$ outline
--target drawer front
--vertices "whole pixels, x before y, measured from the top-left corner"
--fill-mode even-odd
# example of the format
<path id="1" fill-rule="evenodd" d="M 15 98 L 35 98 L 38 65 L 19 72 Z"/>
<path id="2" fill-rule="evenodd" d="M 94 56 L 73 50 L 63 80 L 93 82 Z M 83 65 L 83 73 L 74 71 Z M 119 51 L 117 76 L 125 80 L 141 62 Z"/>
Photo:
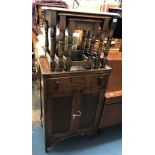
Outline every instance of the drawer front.
<path id="1" fill-rule="evenodd" d="M 46 80 L 46 84 L 47 90 L 53 92 L 51 91 L 58 92 L 66 92 L 66 94 L 69 90 L 69 92 L 74 90 L 81 89 L 87 89 L 96 88 L 100 88 L 103 80 L 103 75 L 101 74 L 95 74 L 97 75 L 80 76 L 68 77 L 54 78 L 50 78 Z"/>

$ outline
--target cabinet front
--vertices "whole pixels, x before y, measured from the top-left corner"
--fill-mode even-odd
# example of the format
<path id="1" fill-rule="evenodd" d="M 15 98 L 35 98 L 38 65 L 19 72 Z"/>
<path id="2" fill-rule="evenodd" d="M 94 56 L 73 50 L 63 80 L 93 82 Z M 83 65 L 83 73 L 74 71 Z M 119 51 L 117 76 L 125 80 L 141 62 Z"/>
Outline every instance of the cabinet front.
<path id="1" fill-rule="evenodd" d="M 63 137 L 78 133 L 87 133 L 87 131 L 91 131 L 92 130 L 97 129 L 102 109 L 103 103 L 103 101 L 101 101 L 103 97 L 103 92 L 101 92 L 100 82 L 101 80 L 102 83 L 102 77 L 100 81 L 100 79 L 100 75 L 94 75 L 90 76 L 91 75 L 87 76 L 67 77 L 55 78 L 51 78 L 46 80 L 46 106 L 45 110 L 46 116 L 45 120 L 46 124 L 46 129 L 47 137 L 50 138 L 54 136 L 55 137 Z"/>

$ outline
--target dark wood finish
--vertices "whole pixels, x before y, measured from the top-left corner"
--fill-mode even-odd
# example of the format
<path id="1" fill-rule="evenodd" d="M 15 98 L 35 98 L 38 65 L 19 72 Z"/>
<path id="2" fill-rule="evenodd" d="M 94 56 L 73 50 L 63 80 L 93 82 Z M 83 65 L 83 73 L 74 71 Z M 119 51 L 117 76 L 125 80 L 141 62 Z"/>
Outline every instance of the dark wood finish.
<path id="1" fill-rule="evenodd" d="M 86 50 L 88 50 L 89 52 L 91 43 L 91 38 L 92 36 L 91 31 L 88 31 L 88 34 L 86 44 Z"/>
<path id="2" fill-rule="evenodd" d="M 41 118 L 45 134 L 45 147 L 46 149 L 62 139 L 75 135 L 80 134 L 84 135 L 91 134 L 97 132 L 101 114 L 102 112 L 104 95 L 105 93 L 111 68 L 107 66 L 103 69 L 98 69 L 86 70 L 84 69 L 80 71 L 74 69 L 73 72 L 71 66 L 71 71 L 61 72 L 51 72 L 50 68 L 48 64 L 46 56 L 41 58 L 39 58 L 40 73 L 41 97 Z"/>
<path id="3" fill-rule="evenodd" d="M 49 63 L 50 65 L 51 70 L 54 71 L 55 69 L 55 59 L 54 61 L 55 55 L 55 43 L 56 33 L 55 35 L 56 32 L 55 27 L 51 26 L 50 29 L 50 35 L 51 39 L 50 37 L 51 42 L 51 46 L 50 51 L 51 62 Z"/>
<path id="4" fill-rule="evenodd" d="M 86 68 L 87 69 L 104 67 L 106 65 L 108 53 L 112 38 L 113 34 L 119 15 L 115 13 L 97 13 L 81 12 L 73 10 L 58 8 L 46 7 L 42 7 L 42 10 L 44 10 L 45 21 L 48 21 L 49 28 L 51 28 L 51 43 L 50 56 L 52 57 L 51 62 L 52 60 L 52 65 L 50 64 L 53 68 L 51 68 L 52 71 L 56 70 L 57 71 L 70 70 L 71 66 L 75 63 L 70 62 L 75 60 L 74 56 L 79 56 L 82 62 Z M 83 32 L 83 37 L 81 47 L 81 51 L 77 51 L 80 53 L 73 56 L 72 55 L 72 35 L 75 30 L 82 30 Z M 104 57 L 101 62 L 100 54 L 101 54 L 102 47 L 101 45 L 99 49 L 95 50 L 94 45 L 99 34 L 99 29 L 102 29 L 100 33 L 108 32 L 107 37 L 108 37 L 105 48 L 104 53 Z M 58 45 L 58 54 L 56 55 L 56 46 L 55 42 L 56 26 L 57 24 L 60 31 Z M 65 30 L 68 30 L 69 37 L 68 44 L 68 51 L 65 51 L 64 46 L 65 48 Z M 109 25 L 107 27 L 103 26 L 107 19 L 111 21 Z M 102 46 L 104 40 L 102 40 L 106 38 L 105 36 L 101 38 L 101 44 Z M 47 37 L 45 45 L 45 49 L 47 49 L 48 48 Z M 48 30 L 46 28 L 46 35 Z M 90 33 L 91 31 L 91 35 L 89 34 L 88 36 L 88 32 Z M 52 56 L 55 54 L 56 56 Z M 80 61 L 79 64 L 81 63 Z"/>
<path id="5" fill-rule="evenodd" d="M 46 52 L 49 53 L 49 48 L 48 35 L 48 22 L 49 21 L 45 20 L 45 54 Z"/>
<path id="6" fill-rule="evenodd" d="M 68 53 L 69 57 L 71 57 L 72 47 L 73 36 L 73 32 L 70 30 L 68 30 Z"/>
<path id="7" fill-rule="evenodd" d="M 85 50 L 86 41 L 87 39 L 86 37 L 87 33 L 86 35 L 87 31 L 85 30 L 83 30 L 82 39 L 81 50 Z"/>
<path id="8" fill-rule="evenodd" d="M 40 88 L 41 102 L 41 116 L 42 124 L 45 134 L 45 150 L 57 142 L 65 138 L 79 134 L 84 135 L 93 134 L 97 132 L 100 124 L 100 119 L 102 115 L 104 106 L 104 98 L 107 87 L 109 76 L 111 71 L 110 67 L 106 65 L 105 60 L 107 58 L 112 37 L 115 27 L 117 19 L 119 15 L 112 13 L 92 13 L 75 11 L 71 10 L 47 7 L 41 7 L 44 11 L 46 28 L 46 38 L 45 42 L 46 56 L 38 58 L 40 74 L 40 82 L 41 90 Z M 73 32 L 76 30 L 83 30 L 83 38 L 81 48 L 73 53 L 72 46 Z M 65 51 L 65 31 L 68 30 L 68 51 Z M 51 44 L 50 53 L 48 50 L 48 28 L 50 31 L 50 38 Z M 56 26 L 60 31 L 58 39 L 58 44 L 56 44 Z M 94 45 L 98 38 L 101 46 L 95 50 Z M 101 52 L 104 52 L 104 56 L 102 66 L 100 57 Z M 104 47 L 106 50 L 102 51 Z"/>
<path id="9" fill-rule="evenodd" d="M 51 26 L 50 29 L 50 35 L 51 39 L 50 37 L 51 41 L 51 45 L 50 54 L 51 58 L 54 58 L 55 54 L 55 39 L 56 33 L 55 35 L 56 32 L 55 27 Z"/>

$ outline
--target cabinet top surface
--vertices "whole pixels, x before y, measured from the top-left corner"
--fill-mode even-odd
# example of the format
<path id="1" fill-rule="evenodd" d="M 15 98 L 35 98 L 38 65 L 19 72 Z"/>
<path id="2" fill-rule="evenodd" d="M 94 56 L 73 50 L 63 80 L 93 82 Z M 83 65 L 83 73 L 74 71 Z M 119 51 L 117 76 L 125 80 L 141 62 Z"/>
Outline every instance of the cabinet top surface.
<path id="1" fill-rule="evenodd" d="M 52 7 L 46 6 L 42 6 L 41 9 L 44 10 L 58 11 L 59 12 L 70 13 L 85 14 L 91 15 L 104 16 L 115 16 L 119 17 L 120 15 L 118 13 L 104 12 L 100 12 L 94 11 L 92 12 L 88 10 L 84 11 L 77 10 L 71 9 L 62 8 Z"/>
<path id="2" fill-rule="evenodd" d="M 74 68 L 74 65 L 71 69 L 71 71 L 58 71 L 60 72 L 56 71 L 52 72 L 49 67 L 47 61 L 46 57 L 41 57 L 39 58 L 38 59 L 38 63 L 40 67 L 41 71 L 41 74 L 46 77 L 50 76 L 51 77 L 66 76 L 73 76 L 82 75 L 93 74 L 91 73 L 96 74 L 102 74 L 106 71 L 109 71 L 109 73 L 111 69 L 110 67 L 106 65 L 105 68 L 94 69 L 88 70 L 85 69 L 80 66 L 75 66 Z"/>

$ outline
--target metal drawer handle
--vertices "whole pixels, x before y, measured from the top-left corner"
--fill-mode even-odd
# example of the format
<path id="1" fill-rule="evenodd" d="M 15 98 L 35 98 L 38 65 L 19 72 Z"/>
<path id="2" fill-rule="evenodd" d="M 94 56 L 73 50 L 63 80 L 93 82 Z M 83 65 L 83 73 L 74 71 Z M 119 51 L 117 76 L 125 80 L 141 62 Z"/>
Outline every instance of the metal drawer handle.
<path id="1" fill-rule="evenodd" d="M 77 113 L 72 115 L 73 119 L 74 119 L 77 115 L 78 117 L 82 115 L 82 113 L 83 112 L 79 111 Z"/>

